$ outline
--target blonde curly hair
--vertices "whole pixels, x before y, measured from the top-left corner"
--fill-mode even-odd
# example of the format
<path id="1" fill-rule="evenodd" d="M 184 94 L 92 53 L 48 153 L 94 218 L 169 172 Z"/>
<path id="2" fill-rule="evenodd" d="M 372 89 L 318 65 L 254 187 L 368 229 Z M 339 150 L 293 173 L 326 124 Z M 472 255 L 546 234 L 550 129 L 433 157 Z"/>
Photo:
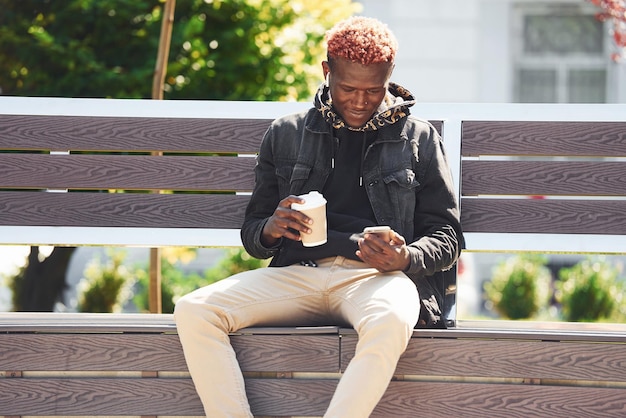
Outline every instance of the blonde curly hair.
<path id="1" fill-rule="evenodd" d="M 327 50 L 328 59 L 341 58 L 366 65 L 378 63 L 393 62 L 398 46 L 396 38 L 388 27 L 377 19 L 359 16 L 354 16 L 338 23 L 332 28 L 326 32 Z"/>

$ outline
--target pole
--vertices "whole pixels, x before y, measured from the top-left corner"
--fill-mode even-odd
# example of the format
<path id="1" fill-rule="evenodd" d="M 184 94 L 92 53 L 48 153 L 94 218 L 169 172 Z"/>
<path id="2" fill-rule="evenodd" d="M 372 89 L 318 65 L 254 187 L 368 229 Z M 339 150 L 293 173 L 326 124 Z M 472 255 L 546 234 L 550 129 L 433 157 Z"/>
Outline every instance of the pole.
<path id="1" fill-rule="evenodd" d="M 175 0 L 166 0 L 162 15 L 162 20 L 161 31 L 152 87 L 152 100 L 163 100 L 163 87 L 167 70 L 167 66 L 169 54 L 174 17 L 175 5 Z M 162 313 L 161 271 L 161 248 L 150 248 L 149 276 L 149 311 L 152 313 Z M 153 152 L 152 155 L 162 155 L 162 152 Z"/>

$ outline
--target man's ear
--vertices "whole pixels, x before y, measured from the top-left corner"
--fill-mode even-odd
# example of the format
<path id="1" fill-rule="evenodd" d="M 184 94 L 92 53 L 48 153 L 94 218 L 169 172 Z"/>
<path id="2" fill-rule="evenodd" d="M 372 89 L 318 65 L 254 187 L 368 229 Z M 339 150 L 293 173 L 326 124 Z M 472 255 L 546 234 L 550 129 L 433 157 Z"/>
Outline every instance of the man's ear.
<path id="1" fill-rule="evenodd" d="M 329 84 L 329 81 L 328 81 L 330 70 L 330 66 L 328 61 L 322 61 L 322 63 L 323 75 L 325 80 L 325 84 L 328 88 Z"/>

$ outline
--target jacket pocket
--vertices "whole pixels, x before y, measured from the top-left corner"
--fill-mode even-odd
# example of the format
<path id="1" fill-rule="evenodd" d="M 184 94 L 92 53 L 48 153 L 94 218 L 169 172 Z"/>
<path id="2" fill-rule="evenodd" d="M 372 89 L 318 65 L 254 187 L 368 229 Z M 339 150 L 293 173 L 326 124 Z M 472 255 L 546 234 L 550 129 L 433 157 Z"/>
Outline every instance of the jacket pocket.
<path id="1" fill-rule="evenodd" d="M 415 174 L 413 170 L 404 168 L 393 172 L 388 175 L 383 177 L 383 181 L 385 185 L 389 208 L 393 211 L 393 217 L 397 222 L 404 223 L 413 219 L 416 202 L 416 192 L 420 185 L 416 178 Z"/>
<path id="2" fill-rule="evenodd" d="M 298 163 L 294 165 L 287 165 L 276 167 L 276 173 L 278 181 L 279 192 L 282 198 L 287 196 L 290 194 L 298 194 L 302 187 L 302 184 L 310 177 L 311 167 Z"/>
<path id="3" fill-rule="evenodd" d="M 416 177 L 415 172 L 409 168 L 398 170 L 388 175 L 383 178 L 384 183 L 389 186 L 397 185 L 400 190 L 406 189 L 407 190 L 412 190 L 420 186 L 420 184 Z"/>

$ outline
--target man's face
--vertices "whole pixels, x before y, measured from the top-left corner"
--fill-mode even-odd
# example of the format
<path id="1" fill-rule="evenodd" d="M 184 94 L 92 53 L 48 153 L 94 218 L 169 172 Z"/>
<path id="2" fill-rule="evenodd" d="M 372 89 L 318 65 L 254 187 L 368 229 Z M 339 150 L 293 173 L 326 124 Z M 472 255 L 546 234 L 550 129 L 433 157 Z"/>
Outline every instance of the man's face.
<path id="1" fill-rule="evenodd" d="M 393 68 L 393 63 L 381 63 L 365 65 L 337 58 L 332 61 L 332 70 L 327 61 L 322 63 L 325 77 L 329 76 L 329 86 L 333 107 L 350 127 L 357 128 L 362 127 L 372 116 L 385 96 L 387 89 L 387 84 Z"/>

